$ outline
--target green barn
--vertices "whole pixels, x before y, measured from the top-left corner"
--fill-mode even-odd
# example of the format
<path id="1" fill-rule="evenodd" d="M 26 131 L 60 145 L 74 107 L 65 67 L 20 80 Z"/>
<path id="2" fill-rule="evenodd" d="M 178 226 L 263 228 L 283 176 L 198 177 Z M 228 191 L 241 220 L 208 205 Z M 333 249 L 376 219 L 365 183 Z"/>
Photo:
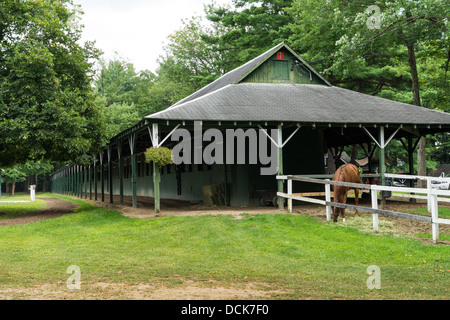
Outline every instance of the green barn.
<path id="1" fill-rule="evenodd" d="M 258 151 L 263 148 L 273 152 L 278 162 L 275 173 L 313 175 L 330 173 L 335 170 L 332 158 L 337 155 L 343 146 L 361 144 L 370 153 L 377 149 L 380 154 L 380 173 L 384 172 L 384 150 L 391 139 L 402 139 L 411 159 L 419 138 L 424 135 L 450 131 L 450 114 L 368 95 L 333 86 L 283 42 L 240 67 L 229 72 L 210 84 L 165 110 L 148 116 L 132 127 L 112 138 L 109 143 L 108 149 L 96 156 L 96 161 L 89 166 L 72 166 L 61 169 L 53 178 L 53 191 L 97 198 L 97 192 L 103 201 L 113 201 L 113 195 L 132 196 L 133 206 L 137 206 L 137 196 L 155 198 L 155 211 L 159 213 L 159 198 L 186 200 L 193 202 L 202 202 L 207 190 L 223 195 L 223 203 L 232 206 L 251 206 L 261 204 L 261 195 L 273 195 L 284 188 L 283 183 L 276 180 L 276 174 L 262 175 L 260 169 L 267 167 L 267 163 L 249 163 L 239 164 L 235 161 L 209 164 L 199 163 L 171 165 L 155 171 L 153 165 L 145 163 L 144 151 L 151 146 L 175 147 L 178 142 L 172 142 L 172 134 L 178 129 L 185 129 L 193 134 L 196 125 L 201 125 L 202 131 L 215 128 L 224 134 L 223 146 L 229 142 L 225 131 L 242 129 L 245 133 L 250 129 L 262 136 L 276 131 L 276 139 L 265 137 L 267 142 L 258 142 Z M 255 141 L 249 138 L 246 146 L 254 146 Z M 202 148 L 210 143 L 203 141 Z M 192 155 L 197 151 L 192 145 Z M 246 159 L 252 157 L 247 152 Z"/>

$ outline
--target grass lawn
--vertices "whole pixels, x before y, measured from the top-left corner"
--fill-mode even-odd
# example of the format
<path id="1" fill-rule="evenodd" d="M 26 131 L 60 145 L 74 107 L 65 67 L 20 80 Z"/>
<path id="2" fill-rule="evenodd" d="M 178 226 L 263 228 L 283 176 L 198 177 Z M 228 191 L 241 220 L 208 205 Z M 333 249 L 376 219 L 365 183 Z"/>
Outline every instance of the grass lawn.
<path id="1" fill-rule="evenodd" d="M 166 217 L 146 220 L 125 217 L 118 211 L 93 206 L 81 200 L 68 197 L 50 195 L 77 203 L 79 207 L 74 214 L 69 214 L 59 218 L 23 225 L 0 227 L 0 288 L 15 288 L 53 284 L 65 287 L 68 275 L 66 271 L 69 266 L 76 265 L 81 269 L 83 284 L 97 282 L 139 284 L 156 282 L 174 286 L 186 280 L 204 283 L 212 280 L 223 286 L 236 286 L 259 282 L 267 290 L 280 290 L 270 298 L 278 299 L 450 299 L 450 245 L 423 245 L 419 240 L 405 237 L 379 236 L 360 232 L 354 227 L 319 222 L 313 218 L 299 215 L 271 214 L 246 215 L 243 220 L 229 216 L 211 216 Z M 368 277 L 366 268 L 376 264 L 381 270 L 381 290 L 369 290 L 366 285 Z M 5 212 L 8 206 L 0 204 L 0 211 Z M 38 203 L 33 205 L 32 210 L 37 209 Z"/>

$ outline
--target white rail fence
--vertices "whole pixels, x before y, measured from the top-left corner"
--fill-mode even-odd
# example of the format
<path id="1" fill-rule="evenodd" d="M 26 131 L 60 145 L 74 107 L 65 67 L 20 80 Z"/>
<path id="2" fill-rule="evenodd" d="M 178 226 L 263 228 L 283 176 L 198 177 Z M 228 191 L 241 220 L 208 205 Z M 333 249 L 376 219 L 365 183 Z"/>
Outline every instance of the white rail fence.
<path id="1" fill-rule="evenodd" d="M 389 178 L 414 179 L 426 180 L 428 188 L 419 188 L 388 186 L 374 185 L 333 181 L 329 179 L 320 179 L 301 176 L 286 175 L 277 177 L 278 180 L 287 180 L 287 193 L 281 192 L 277 192 L 277 196 L 286 198 L 288 202 L 288 211 L 292 213 L 292 204 L 293 200 L 302 201 L 326 206 L 326 216 L 328 221 L 331 221 L 332 207 L 338 207 L 372 213 L 373 217 L 373 228 L 374 232 L 378 232 L 379 228 L 378 223 L 378 214 L 419 221 L 427 222 L 432 224 L 432 235 L 433 243 L 439 242 L 439 224 L 446 224 L 450 225 L 450 219 L 441 219 L 438 215 L 438 201 L 450 202 L 450 198 L 443 197 L 450 197 L 450 191 L 433 188 L 433 181 L 449 181 L 450 179 L 419 176 L 414 176 L 387 174 L 385 176 Z M 426 199 L 431 217 L 378 209 L 378 192 L 390 192 L 394 195 L 403 195 L 411 198 Z M 364 190 L 369 190 L 371 194 L 371 207 L 360 206 L 331 202 L 331 185 L 337 185 Z M 325 193 L 325 200 L 317 199 L 310 196 L 298 195 L 292 193 L 292 181 L 308 183 L 320 184 L 324 185 Z"/>

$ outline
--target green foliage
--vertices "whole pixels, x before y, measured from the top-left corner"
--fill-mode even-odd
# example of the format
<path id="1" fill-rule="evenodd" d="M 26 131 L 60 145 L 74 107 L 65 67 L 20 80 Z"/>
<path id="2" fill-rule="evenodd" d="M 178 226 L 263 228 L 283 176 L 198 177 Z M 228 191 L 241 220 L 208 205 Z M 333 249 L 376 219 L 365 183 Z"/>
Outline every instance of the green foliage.
<path id="1" fill-rule="evenodd" d="M 23 166 L 17 165 L 15 166 L 7 169 L 3 172 L 2 173 L 2 178 L 4 182 L 8 184 L 20 182 L 25 181 L 27 176 L 23 169 Z"/>
<path id="2" fill-rule="evenodd" d="M 445 111 L 450 110 L 449 82 L 447 74 L 450 57 L 448 43 L 448 19 L 450 7 L 442 0 L 360 1 L 356 2 L 337 0 L 299 0 L 292 3 L 291 7 L 286 9 L 291 18 L 289 25 L 291 32 L 288 43 L 296 50 L 317 70 L 323 74 L 334 85 L 402 102 L 420 104 L 427 108 Z M 427 157 L 429 169 L 433 169 L 436 163 L 433 159 L 448 159 L 448 149 L 443 148 L 446 143 L 437 141 L 428 145 Z M 414 48 L 419 80 L 420 100 L 415 101 L 412 88 L 412 64 L 407 45 Z M 395 165 L 399 158 L 404 164 L 409 156 L 399 143 L 393 143 L 388 147 L 387 161 Z M 367 10 L 372 4 L 380 7 L 380 29 L 371 29 L 367 27 L 367 21 L 374 13 Z M 398 170 L 405 170 L 405 165 L 394 168 Z"/>
<path id="3" fill-rule="evenodd" d="M 82 31 L 72 22 L 76 12 L 71 0 L 53 1 L 35 1 L 27 0 L 21 1 L 5 0 L 0 5 L 0 103 L 0 164 L 6 166 L 29 159 L 38 159 L 44 157 L 53 161 L 60 161 L 85 159 L 97 151 L 105 142 L 103 121 L 95 104 L 90 83 L 91 64 L 88 59 L 97 58 L 98 52 L 91 43 L 86 43 L 83 47 L 78 44 Z"/>
<path id="4" fill-rule="evenodd" d="M 105 122 L 107 126 L 107 136 L 111 138 L 119 133 L 135 124 L 142 119 L 135 107 L 134 103 L 128 104 L 124 102 L 115 102 L 108 106 L 105 97 L 98 96 L 97 101 L 98 106 L 102 110 L 102 114 L 105 119 Z"/>
<path id="5" fill-rule="evenodd" d="M 27 161 L 22 167 L 23 171 L 26 175 L 27 176 L 40 175 L 44 175 L 50 173 L 54 168 L 54 167 L 50 162 L 42 160 L 38 160 L 40 161 Z"/>
<path id="6" fill-rule="evenodd" d="M 233 2 L 234 7 L 218 7 L 211 5 L 207 8 L 206 15 L 209 20 L 218 26 L 220 26 L 221 34 L 205 38 L 206 42 L 228 52 L 229 56 L 228 71 L 255 57 L 282 41 L 286 40 L 290 34 L 290 30 L 286 27 L 291 19 L 286 12 L 286 8 L 292 4 L 293 0 L 238 0 Z"/>
<path id="7" fill-rule="evenodd" d="M 171 164 L 173 164 L 172 154 L 172 150 L 169 149 L 165 147 L 161 147 L 157 148 L 151 147 L 146 150 L 144 154 L 145 154 L 145 161 L 148 163 L 153 162 L 160 167 Z"/>

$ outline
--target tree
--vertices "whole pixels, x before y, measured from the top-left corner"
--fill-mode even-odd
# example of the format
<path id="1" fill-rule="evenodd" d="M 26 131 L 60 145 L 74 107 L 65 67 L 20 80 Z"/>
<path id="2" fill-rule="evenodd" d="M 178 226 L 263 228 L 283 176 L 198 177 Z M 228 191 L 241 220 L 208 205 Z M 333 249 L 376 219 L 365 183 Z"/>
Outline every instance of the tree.
<path id="1" fill-rule="evenodd" d="M 45 179 L 46 175 L 47 175 L 53 171 L 54 167 L 49 161 L 41 160 L 35 161 L 27 161 L 24 165 L 20 167 L 23 173 L 25 174 L 27 183 L 26 184 L 26 190 L 31 184 L 38 185 L 39 183 L 39 178 L 44 181 L 42 188 L 45 192 L 46 188 L 45 183 Z"/>
<path id="2" fill-rule="evenodd" d="M 360 34 L 342 42 L 348 47 L 349 43 L 353 41 L 365 48 L 371 43 L 381 46 L 386 47 L 386 45 L 395 46 L 405 46 L 408 53 L 408 62 L 411 79 L 412 103 L 418 106 L 422 106 L 420 92 L 420 83 L 416 55 L 419 45 L 432 41 L 441 40 L 443 44 L 448 37 L 446 34 L 446 25 L 450 11 L 449 6 L 445 6 L 445 1 L 441 0 L 414 1 L 410 0 L 403 0 L 394 2 L 382 1 L 378 1 L 377 4 L 389 9 L 389 13 L 383 16 L 383 23 L 384 27 L 379 31 L 371 32 L 366 35 Z M 422 137 L 419 142 L 417 155 L 418 175 L 426 175 L 426 138 Z M 448 42 L 447 44 L 446 53 L 448 50 Z M 350 45 L 354 48 L 355 44 Z"/>
<path id="3" fill-rule="evenodd" d="M 220 34 L 220 30 L 217 29 L 217 25 L 210 26 L 206 26 L 201 17 L 193 17 L 190 19 L 182 20 L 182 27 L 168 36 L 168 42 L 164 47 L 164 54 L 159 57 L 159 66 L 156 72 L 157 74 L 154 80 L 153 85 L 150 89 L 150 104 L 153 108 L 153 112 L 162 110 L 170 106 L 205 86 L 219 77 L 225 72 L 223 65 L 223 53 L 215 46 L 205 42 L 205 38 L 216 36 Z"/>
<path id="4" fill-rule="evenodd" d="M 129 105 L 125 103 L 114 103 L 107 107 L 106 104 L 103 108 L 103 113 L 107 119 L 108 129 L 108 137 L 113 137 L 124 130 L 130 127 L 138 122 L 142 119 L 139 115 L 133 103 Z"/>
<path id="5" fill-rule="evenodd" d="M 427 107 L 445 109 L 449 106 L 437 105 L 438 100 L 445 103 L 445 98 L 440 100 L 433 92 L 433 86 L 437 86 L 448 92 L 448 85 L 438 80 L 445 77 L 433 77 L 431 81 L 424 82 L 432 67 L 427 63 L 439 56 L 441 63 L 449 54 L 447 22 L 448 24 L 449 6 L 442 0 L 361 1 L 355 2 L 341 1 L 322 1 L 300 0 L 293 3 L 292 8 L 287 10 L 294 19 L 290 26 L 294 34 L 289 40 L 306 51 L 306 59 L 313 57 L 311 63 L 315 67 L 317 62 L 331 78 L 333 83 L 342 85 L 352 89 L 404 102 L 422 105 L 420 93 L 426 91 Z M 424 175 L 425 161 L 425 148 L 423 139 L 418 151 L 419 173 Z M 372 18 L 379 18 L 379 27 L 369 28 Z M 379 14 L 368 8 L 375 4 L 380 10 Z M 428 90 L 420 90 L 421 81 Z M 317 19 L 314 24 L 311 15 Z M 433 75 L 439 74 L 434 70 Z"/>
<path id="6" fill-rule="evenodd" d="M 118 124 L 121 129 L 126 129 L 125 125 L 131 125 L 152 112 L 152 94 L 150 91 L 154 84 L 155 75 L 151 72 L 147 70 L 137 72 L 133 64 L 116 55 L 115 58 L 107 62 L 102 60 L 98 69 L 94 80 L 94 84 L 101 99 L 97 100 L 105 114 L 107 119 L 111 119 L 116 128 Z M 123 125 L 119 125 L 120 119 L 119 107 L 124 113 Z M 108 136 L 118 132 L 114 128 L 108 131 Z M 112 107 L 115 110 L 108 110 Z M 109 118 L 114 115 L 114 118 Z"/>
<path id="7" fill-rule="evenodd" d="M 288 39 L 290 32 L 287 26 L 291 18 L 286 12 L 286 8 L 291 6 L 294 1 L 290 0 L 233 0 L 234 7 L 217 7 L 210 5 L 206 10 L 207 19 L 214 23 L 221 32 L 221 33 L 215 36 L 204 37 L 204 40 L 211 45 L 215 45 L 219 51 L 225 51 L 228 57 L 228 62 L 224 64 L 225 71 L 229 71 L 248 61 L 279 43 Z"/>
<path id="8" fill-rule="evenodd" d="M 70 159 L 79 162 L 88 162 L 92 154 L 96 153 L 106 143 L 104 121 L 95 103 L 95 98 L 91 86 L 92 65 L 88 59 L 95 59 L 99 53 L 90 42 L 86 43 L 83 47 L 78 44 L 81 34 L 81 28 L 72 22 L 78 11 L 71 0 L 50 1 L 46 0 L 39 1 L 25 0 L 21 1 L 3 0 L 0 7 L 0 164 L 5 167 L 31 159 L 40 159 L 44 157 L 49 160 L 62 162 Z"/>
<path id="9" fill-rule="evenodd" d="M 14 196 L 15 194 L 15 186 L 17 182 L 21 182 L 26 180 L 26 174 L 23 170 L 23 166 L 17 165 L 7 169 L 2 173 L 2 177 L 5 183 L 7 184 L 11 184 L 10 193 L 10 195 Z"/>

